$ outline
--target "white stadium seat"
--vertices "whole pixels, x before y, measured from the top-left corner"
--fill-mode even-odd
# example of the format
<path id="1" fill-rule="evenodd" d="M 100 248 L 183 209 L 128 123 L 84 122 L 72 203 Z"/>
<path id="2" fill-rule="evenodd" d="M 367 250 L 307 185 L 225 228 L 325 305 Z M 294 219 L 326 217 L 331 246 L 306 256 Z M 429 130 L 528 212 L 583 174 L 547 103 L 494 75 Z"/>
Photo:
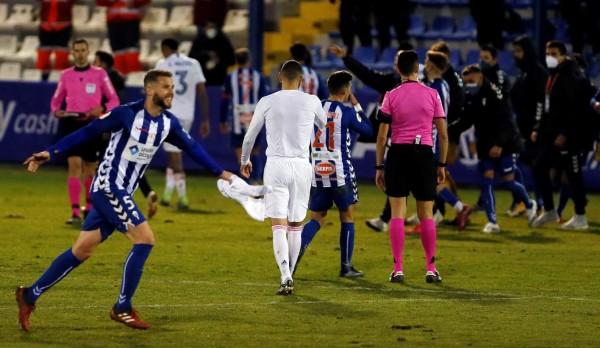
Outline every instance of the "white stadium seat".
<path id="1" fill-rule="evenodd" d="M 0 65 L 0 80 L 5 80 L 3 81 L 12 80 L 20 80 L 21 76 L 21 70 L 22 68 L 21 63 L 15 62 L 5 62 L 1 64 Z"/>
<path id="2" fill-rule="evenodd" d="M 0 22 L 0 29 L 29 29 L 29 25 L 30 26 L 35 23 L 33 16 L 33 5 L 29 4 L 16 4 L 12 6 L 12 7 L 7 20 Z"/>
<path id="3" fill-rule="evenodd" d="M 106 7 L 100 6 L 95 6 L 93 10 L 92 14 L 89 20 L 84 26 L 77 28 L 77 32 L 92 33 L 97 33 L 102 34 L 106 33 L 107 28 L 106 27 Z"/>
<path id="4" fill-rule="evenodd" d="M 58 82 L 60 78 L 62 71 L 58 70 L 52 70 L 50 73 L 47 81 L 50 82 Z"/>
<path id="5" fill-rule="evenodd" d="M 102 44 L 100 48 L 101 50 L 112 54 L 112 49 L 110 45 L 110 42 L 108 38 L 104 38 L 102 41 Z"/>
<path id="6" fill-rule="evenodd" d="M 0 58 L 9 58 L 10 60 L 10 57 L 14 56 L 17 50 L 17 35 L 0 35 Z"/>
<path id="7" fill-rule="evenodd" d="M 8 4 L 4 3 L 0 3 L 0 22 L 4 22 L 7 18 L 8 12 Z"/>
<path id="8" fill-rule="evenodd" d="M 128 74 L 127 73 L 125 84 L 129 87 L 142 87 L 143 85 L 144 76 L 146 75 L 146 72 L 133 72 Z"/>
<path id="9" fill-rule="evenodd" d="M 42 77 L 42 71 L 37 69 L 24 69 L 22 75 L 21 80 L 24 81 L 37 82 L 41 81 Z"/>
<path id="10" fill-rule="evenodd" d="M 182 41 L 181 43 L 180 41 L 178 52 L 187 55 L 189 55 L 189 52 L 193 43 L 191 42 L 193 41 Z"/>
<path id="11" fill-rule="evenodd" d="M 30 35 L 25 37 L 22 44 L 20 49 L 11 59 L 24 63 L 33 62 L 37 59 L 37 49 L 39 46 L 39 38 L 36 36 Z"/>
<path id="12" fill-rule="evenodd" d="M 150 51 L 145 60 L 143 60 L 139 59 L 146 65 L 152 67 L 154 67 L 158 61 L 164 57 L 162 53 L 161 46 L 161 40 L 156 40 L 154 43 L 152 50 Z"/>
<path id="13" fill-rule="evenodd" d="M 167 20 L 167 8 L 147 8 L 141 23 L 141 29 L 142 33 L 159 32 L 165 28 Z"/>
<path id="14" fill-rule="evenodd" d="M 193 33 L 197 31 L 196 27 L 193 23 L 193 6 L 176 6 L 172 8 L 167 26 L 173 31 L 178 33 L 184 30 L 190 31 Z"/>
<path id="15" fill-rule="evenodd" d="M 88 21 L 89 17 L 89 7 L 86 5 L 75 5 L 73 8 L 72 14 L 73 20 L 73 26 L 75 30 L 79 30 L 81 28 L 85 27 Z"/>

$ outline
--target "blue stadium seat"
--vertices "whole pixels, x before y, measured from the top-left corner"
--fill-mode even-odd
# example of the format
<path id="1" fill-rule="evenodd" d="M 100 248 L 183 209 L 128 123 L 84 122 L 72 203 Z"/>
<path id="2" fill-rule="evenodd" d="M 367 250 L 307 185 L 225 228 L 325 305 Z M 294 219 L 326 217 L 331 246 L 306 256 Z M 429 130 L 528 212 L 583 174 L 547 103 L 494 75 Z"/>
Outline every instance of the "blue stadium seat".
<path id="1" fill-rule="evenodd" d="M 479 63 L 480 57 L 480 51 L 477 49 L 472 49 L 467 52 L 466 58 L 464 62 L 464 65 L 476 64 Z"/>
<path id="2" fill-rule="evenodd" d="M 320 45 L 308 45 L 308 48 L 311 53 L 313 63 L 322 61 L 322 49 Z"/>
<path id="3" fill-rule="evenodd" d="M 568 33 L 568 25 L 565 19 L 563 18 L 556 18 L 554 19 L 550 19 L 550 22 L 554 25 L 555 29 L 555 34 L 554 39 L 565 43 L 570 43 L 571 41 L 570 37 Z"/>
<path id="4" fill-rule="evenodd" d="M 386 47 L 381 54 L 377 62 L 375 63 L 374 68 L 378 70 L 389 70 L 394 68 L 395 61 L 395 57 L 398 50 L 394 47 Z"/>
<path id="5" fill-rule="evenodd" d="M 453 17 L 447 16 L 437 16 L 434 20 L 429 30 L 428 30 L 421 36 L 425 39 L 430 39 L 434 40 L 448 37 L 454 32 L 455 26 Z"/>
<path id="6" fill-rule="evenodd" d="M 313 61 L 312 67 L 317 70 L 326 70 L 333 69 L 337 62 L 338 64 L 340 61 L 343 66 L 343 61 L 328 51 L 327 50 L 327 54 L 319 61 Z M 335 61 L 339 59 L 339 62 Z"/>
<path id="7" fill-rule="evenodd" d="M 506 5 L 514 9 L 520 9 L 529 8 L 531 7 L 533 3 L 532 0 L 506 0 Z"/>
<path id="8" fill-rule="evenodd" d="M 415 50 L 418 56 L 420 64 L 424 64 L 426 56 L 426 54 L 428 50 L 428 48 L 419 47 L 421 48 L 416 48 Z"/>
<path id="9" fill-rule="evenodd" d="M 423 15 L 418 15 L 412 14 L 410 17 L 410 26 L 408 30 L 408 35 L 412 37 L 419 38 L 420 38 L 425 31 L 426 27 Z"/>
<path id="10" fill-rule="evenodd" d="M 502 50 L 498 52 L 498 63 L 501 69 L 505 71 L 508 75 L 513 76 L 517 75 L 518 74 L 518 70 L 514 59 L 512 51 L 506 50 Z"/>
<path id="11" fill-rule="evenodd" d="M 429 6 L 433 7 L 434 6 L 444 6 L 448 4 L 448 0 L 414 0 L 413 2 L 423 6 Z"/>
<path id="12" fill-rule="evenodd" d="M 468 6 L 469 4 L 469 0 L 449 0 L 447 1 L 449 5 L 455 7 L 464 6 Z"/>
<path id="13" fill-rule="evenodd" d="M 450 54 L 450 63 L 453 67 L 457 67 L 461 66 L 462 60 L 462 54 L 460 49 L 451 49 Z"/>
<path id="14" fill-rule="evenodd" d="M 477 33 L 477 27 L 475 22 L 472 16 L 467 16 L 462 19 L 456 31 L 444 39 L 450 41 L 456 41 L 475 40 Z"/>
<path id="15" fill-rule="evenodd" d="M 587 72 L 589 77 L 592 79 L 595 79 L 600 77 L 600 61 L 596 61 L 598 62 L 591 62 L 589 63 Z"/>
<path id="16" fill-rule="evenodd" d="M 374 47 L 362 46 L 355 49 L 353 55 L 356 59 L 368 67 L 372 67 L 375 65 L 376 59 L 376 51 Z"/>

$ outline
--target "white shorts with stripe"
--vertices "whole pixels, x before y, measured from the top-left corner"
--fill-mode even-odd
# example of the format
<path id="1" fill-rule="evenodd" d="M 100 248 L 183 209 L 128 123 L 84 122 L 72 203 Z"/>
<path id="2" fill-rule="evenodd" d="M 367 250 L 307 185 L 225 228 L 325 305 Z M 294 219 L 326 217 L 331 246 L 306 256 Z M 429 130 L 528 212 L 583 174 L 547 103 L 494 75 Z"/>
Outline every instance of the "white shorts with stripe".
<path id="1" fill-rule="evenodd" d="M 273 190 L 265 195 L 265 204 L 266 202 L 265 216 L 271 218 L 287 219 L 290 222 L 302 222 L 305 218 L 307 213 L 312 177 L 312 167 L 308 159 L 284 158 L 268 158 L 264 172 L 264 184 L 270 186 Z"/>

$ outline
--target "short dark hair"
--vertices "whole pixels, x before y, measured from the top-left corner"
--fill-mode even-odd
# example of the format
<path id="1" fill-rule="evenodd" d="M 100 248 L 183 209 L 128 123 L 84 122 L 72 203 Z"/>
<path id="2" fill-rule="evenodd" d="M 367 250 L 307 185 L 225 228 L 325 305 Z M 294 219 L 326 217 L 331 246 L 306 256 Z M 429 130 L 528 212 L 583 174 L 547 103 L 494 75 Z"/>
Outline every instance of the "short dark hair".
<path id="1" fill-rule="evenodd" d="M 99 60 L 105 64 L 106 64 L 107 68 L 112 68 L 114 64 L 114 60 L 113 56 L 109 53 L 108 52 L 99 50 L 100 51 L 96 51 L 95 55 Z"/>
<path id="2" fill-rule="evenodd" d="M 485 51 L 490 52 L 491 55 L 494 59 L 498 57 L 498 51 L 493 45 L 489 44 L 484 44 L 486 45 L 481 46 L 481 51 Z"/>
<path id="3" fill-rule="evenodd" d="M 481 67 L 477 64 L 473 64 L 466 66 L 462 71 L 462 76 L 466 76 L 471 74 L 474 73 L 482 73 L 482 71 Z"/>
<path id="4" fill-rule="evenodd" d="M 235 50 L 235 60 L 238 65 L 243 65 L 247 63 L 250 60 L 251 56 L 250 52 L 248 48 L 243 47 Z"/>
<path id="5" fill-rule="evenodd" d="M 172 73 L 170 71 L 161 69 L 152 69 L 148 71 L 144 77 L 144 87 L 152 83 L 157 82 L 159 77 L 172 77 Z"/>
<path id="6" fill-rule="evenodd" d="M 443 53 L 441 52 L 431 51 L 431 50 L 427 52 L 427 56 L 428 60 L 434 64 L 439 70 L 443 71 L 446 69 L 448 62 L 447 56 Z"/>
<path id="7" fill-rule="evenodd" d="M 283 64 L 281 69 L 280 72 L 286 79 L 291 81 L 297 79 L 303 74 L 302 67 L 300 63 L 294 60 L 288 60 Z"/>
<path id="8" fill-rule="evenodd" d="M 177 51 L 179 47 L 179 43 L 176 39 L 172 38 L 165 38 L 167 39 L 163 39 L 161 43 L 161 47 L 165 47 L 173 51 Z"/>
<path id="9" fill-rule="evenodd" d="M 296 43 L 290 47 L 290 53 L 293 59 L 297 61 L 305 61 L 310 58 L 311 54 L 310 51 L 306 45 L 301 43 Z"/>
<path id="10" fill-rule="evenodd" d="M 440 41 L 432 45 L 431 48 L 432 51 L 441 52 L 445 54 L 449 57 L 450 55 L 450 48 L 448 44 L 444 41 Z"/>
<path id="11" fill-rule="evenodd" d="M 563 42 L 555 40 L 551 40 L 553 41 L 549 41 L 546 45 L 546 48 L 557 48 L 559 51 L 561 55 L 566 55 L 567 51 L 566 45 Z"/>
<path id="12" fill-rule="evenodd" d="M 72 42 L 72 46 L 70 47 L 75 48 L 73 47 L 77 44 L 85 44 L 89 49 L 89 44 L 87 40 L 85 38 L 79 37 L 77 38 L 75 38 Z"/>
<path id="13" fill-rule="evenodd" d="M 418 60 L 418 56 L 416 52 L 411 50 L 403 51 L 398 54 L 396 60 L 396 64 L 401 75 L 407 76 L 412 74 L 415 70 L 419 63 Z"/>
<path id="14" fill-rule="evenodd" d="M 353 78 L 352 74 L 350 72 L 343 70 L 337 71 L 331 74 L 327 80 L 327 86 L 329 91 L 332 95 L 336 95 L 340 93 L 343 89 L 349 85 Z"/>
<path id="15" fill-rule="evenodd" d="M 401 41 L 399 44 L 399 50 L 414 50 L 414 45 L 408 41 Z"/>

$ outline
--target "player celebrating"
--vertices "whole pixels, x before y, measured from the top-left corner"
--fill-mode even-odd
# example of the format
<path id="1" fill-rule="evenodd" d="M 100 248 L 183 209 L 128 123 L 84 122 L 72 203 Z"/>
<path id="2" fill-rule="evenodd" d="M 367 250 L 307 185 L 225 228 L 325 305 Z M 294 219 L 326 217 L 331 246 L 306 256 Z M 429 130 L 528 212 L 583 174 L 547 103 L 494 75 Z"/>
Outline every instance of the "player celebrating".
<path id="1" fill-rule="evenodd" d="M 273 237 L 273 245 L 275 258 L 281 273 L 281 285 L 277 293 L 281 295 L 292 294 L 294 285 L 290 270 L 292 270 L 300 252 L 302 223 L 306 215 L 311 186 L 312 170 L 309 160 L 310 139 L 314 123 L 320 128 L 325 126 L 327 117 L 318 97 L 302 92 L 298 90 L 303 77 L 301 63 L 291 60 L 284 63 L 279 74 L 282 90 L 263 98 L 258 102 L 251 122 L 243 142 L 240 169 L 242 175 L 248 178 L 252 171 L 250 156 L 255 140 L 262 127 L 266 125 L 267 157 L 264 178 L 264 184 L 273 190 L 265 194 L 265 216 L 271 218 Z"/>
<path id="2" fill-rule="evenodd" d="M 231 180 L 232 174 L 222 169 L 183 129 L 174 115 L 167 111 L 171 106 L 174 95 L 172 73 L 164 70 L 149 70 L 144 79 L 146 99 L 118 107 L 98 120 L 68 136 L 46 150 L 35 154 L 25 161 L 29 171 L 35 172 L 41 164 L 104 132 L 111 132 L 110 141 L 103 160 L 93 181 L 92 196 L 95 203 L 83 225 L 81 233 L 73 246 L 57 257 L 43 275 L 30 286 L 17 288 L 16 297 L 19 309 L 19 322 L 23 330 L 30 331 L 29 318 L 39 297 L 91 256 L 95 249 L 117 229 L 132 241 L 133 247 L 125 263 L 119 297 L 110 314 L 111 319 L 136 329 L 147 329 L 151 326 L 142 320 L 132 306 L 131 300 L 141 278 L 144 265 L 153 247 L 155 241 L 153 233 L 145 217 L 132 198 L 141 177 L 157 150 L 165 140 L 185 150 L 195 160 L 221 179 Z"/>
<path id="3" fill-rule="evenodd" d="M 185 130 L 189 132 L 193 123 L 195 112 L 194 104 L 198 101 L 202 110 L 202 121 L 199 134 L 203 138 L 210 134 L 209 112 L 208 99 L 205 84 L 206 80 L 199 63 L 195 60 L 178 53 L 179 42 L 174 39 L 168 38 L 161 41 L 161 47 L 164 58 L 157 62 L 156 68 L 171 71 L 174 76 L 175 90 L 172 112 L 178 119 Z M 178 209 L 189 209 L 189 203 L 186 191 L 186 184 L 181 153 L 180 149 L 167 142 L 162 146 L 169 156 L 166 172 L 166 181 L 165 190 L 160 203 L 165 206 L 170 205 L 173 191 L 175 188 L 179 197 Z"/>
<path id="4" fill-rule="evenodd" d="M 315 128 L 312 139 L 311 154 L 314 172 L 313 173 L 310 203 L 311 219 L 303 228 L 300 254 L 294 268 L 296 268 L 307 247 L 326 220 L 327 213 L 334 201 L 339 210 L 341 224 L 340 239 L 341 263 L 339 277 L 362 277 L 363 273 L 354 269 L 351 262 L 353 253 L 355 229 L 354 222 L 354 207 L 358 200 L 358 194 L 355 174 L 351 161 L 350 146 L 351 142 L 350 130 L 354 130 L 367 136 L 371 135 L 373 129 L 361 106 L 351 92 L 351 82 L 353 77 L 348 71 L 336 71 L 328 78 L 327 85 L 331 96 L 326 100 L 322 101 L 323 107 L 327 114 L 327 124 L 323 129 Z M 353 104 L 354 108 L 343 105 L 348 100 Z"/>
<path id="5" fill-rule="evenodd" d="M 231 145 L 235 148 L 236 158 L 240 160 L 242 149 L 242 143 L 247 129 L 251 121 L 258 100 L 268 94 L 269 88 L 267 80 L 257 71 L 251 68 L 252 61 L 250 51 L 246 48 L 238 48 L 235 53 L 237 68 L 227 76 L 223 89 L 223 97 L 221 110 L 220 131 L 224 134 L 231 132 Z M 257 140 L 251 154 L 251 159 L 254 169 L 251 175 L 250 181 L 255 183 L 262 180 L 262 171 L 264 166 L 260 153 L 260 147 Z"/>

